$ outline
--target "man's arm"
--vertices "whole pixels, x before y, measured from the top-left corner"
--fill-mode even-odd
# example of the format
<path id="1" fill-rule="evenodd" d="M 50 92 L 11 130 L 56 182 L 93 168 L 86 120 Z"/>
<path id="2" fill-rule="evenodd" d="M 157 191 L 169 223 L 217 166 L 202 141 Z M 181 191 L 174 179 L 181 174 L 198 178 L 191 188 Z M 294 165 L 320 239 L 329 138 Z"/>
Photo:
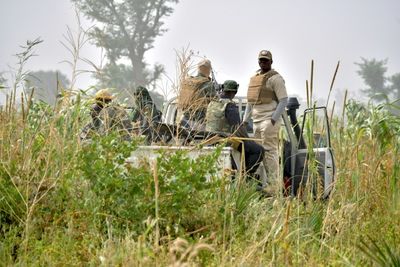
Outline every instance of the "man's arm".
<path id="1" fill-rule="evenodd" d="M 272 124 L 274 125 L 276 121 L 278 121 L 281 116 L 285 110 L 286 106 L 287 106 L 288 98 L 286 97 L 281 99 L 280 99 L 276 109 L 272 115 L 271 120 Z"/>
<path id="2" fill-rule="evenodd" d="M 285 82 L 282 76 L 278 74 L 278 75 L 273 76 L 271 81 L 274 89 L 275 94 L 278 100 L 278 104 L 273 114 L 272 115 L 271 121 L 273 125 L 274 125 L 276 121 L 278 121 L 282 114 L 285 110 L 287 103 L 288 97 Z"/>
<path id="3" fill-rule="evenodd" d="M 251 118 L 252 114 L 253 104 L 252 106 L 249 102 L 248 104 L 247 102 L 245 112 L 243 117 L 243 121 L 244 123 L 248 123 Z"/>

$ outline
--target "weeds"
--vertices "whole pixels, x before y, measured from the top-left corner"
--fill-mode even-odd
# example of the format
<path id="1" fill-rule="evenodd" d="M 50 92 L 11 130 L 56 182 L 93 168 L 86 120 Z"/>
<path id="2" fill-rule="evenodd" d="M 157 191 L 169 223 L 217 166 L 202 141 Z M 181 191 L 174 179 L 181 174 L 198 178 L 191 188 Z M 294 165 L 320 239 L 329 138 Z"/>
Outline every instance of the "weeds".
<path id="1" fill-rule="evenodd" d="M 87 109 L 89 102 L 78 94 L 73 97 L 67 94 L 55 107 L 32 102 L 29 96 L 23 95 L 20 107 L 9 97 L 6 109 L 0 111 L 0 254 L 2 265 L 35 265 L 214 266 L 362 266 L 370 264 L 381 266 L 398 266 L 400 222 L 399 201 L 400 141 L 398 135 L 400 128 L 399 118 L 389 113 L 384 106 L 365 106 L 351 100 L 344 108 L 346 121 L 332 117 L 332 145 L 335 149 L 338 170 L 334 189 L 327 201 L 312 198 L 292 199 L 281 197 L 266 200 L 256 193 L 253 186 L 245 183 L 237 186 L 219 172 L 216 163 L 219 151 L 193 160 L 183 151 L 172 153 L 160 151 L 155 163 L 143 161 L 138 168 L 126 163 L 128 158 L 141 142 L 138 137 L 129 142 L 121 140 L 117 133 L 101 136 L 94 136 L 91 142 L 79 142 L 79 132 L 88 116 Z M 319 124 L 311 119 L 306 126 L 311 128 Z M 310 134 L 308 141 L 314 141 Z"/>

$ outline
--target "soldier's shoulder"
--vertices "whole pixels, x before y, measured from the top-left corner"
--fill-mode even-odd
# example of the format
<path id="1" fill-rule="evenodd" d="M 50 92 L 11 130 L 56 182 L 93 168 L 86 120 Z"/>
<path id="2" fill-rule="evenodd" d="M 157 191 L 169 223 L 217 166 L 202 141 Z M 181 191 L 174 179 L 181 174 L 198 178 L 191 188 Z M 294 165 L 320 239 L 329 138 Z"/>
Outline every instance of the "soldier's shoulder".
<path id="1" fill-rule="evenodd" d="M 276 70 L 272 70 L 274 71 L 274 75 L 270 78 L 272 82 L 273 81 L 284 81 L 284 79 L 282 75 L 278 72 Z"/>

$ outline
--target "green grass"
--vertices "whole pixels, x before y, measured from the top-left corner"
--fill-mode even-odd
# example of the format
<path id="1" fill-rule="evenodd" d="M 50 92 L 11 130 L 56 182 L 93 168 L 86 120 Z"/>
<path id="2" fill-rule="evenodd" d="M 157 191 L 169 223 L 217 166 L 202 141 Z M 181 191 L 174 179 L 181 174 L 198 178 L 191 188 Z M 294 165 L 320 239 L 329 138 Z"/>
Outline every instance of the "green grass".
<path id="1" fill-rule="evenodd" d="M 80 130 L 87 122 L 90 102 L 77 95 L 72 98 L 66 92 L 54 109 L 42 103 L 34 103 L 29 96 L 21 95 L 21 106 L 16 105 L 17 91 L 27 73 L 23 70 L 25 62 L 33 55 L 32 48 L 41 41 L 28 42 L 25 53 L 19 54 L 20 62 L 13 92 L 0 112 L 0 266 L 7 266 L 182 266 L 399 266 L 400 242 L 400 149 L 400 119 L 388 112 L 385 106 L 364 106 L 351 100 L 346 106 L 344 117 L 332 119 L 332 140 L 336 161 L 337 173 L 335 185 L 329 200 L 314 199 L 309 193 L 303 199 L 278 197 L 270 200 L 260 197 L 251 184 L 230 185 L 230 176 L 220 177 L 215 162 L 219 152 L 193 160 L 184 153 L 162 153 L 154 165 L 144 161 L 139 169 L 125 164 L 125 160 L 141 141 L 139 137 L 130 142 L 124 141 L 115 133 L 105 136 L 97 136 L 89 143 L 79 141 Z M 305 126 L 310 130 L 315 126 L 312 121 Z M 305 139 L 312 140 L 313 136 L 309 133 Z M 211 181 L 206 184 L 205 177 L 210 177 Z"/>
<path id="2" fill-rule="evenodd" d="M 347 106 L 347 122 L 344 128 L 340 120 L 333 120 L 332 135 L 338 172 L 335 187 L 329 200 L 295 199 L 284 198 L 266 199 L 260 198 L 251 185 L 229 186 L 228 177 L 218 177 L 214 162 L 217 155 L 205 156 L 194 162 L 183 153 L 161 155 L 155 167 L 144 163 L 140 169 L 124 164 L 125 160 L 136 147 L 139 141 L 125 142 L 116 135 L 97 137 L 89 145 L 79 142 L 79 131 L 87 117 L 87 104 L 78 97 L 74 104 L 66 101 L 54 110 L 43 104 L 25 105 L 24 112 L 11 107 L 0 112 L 0 162 L 0 237 L 0 261 L 4 266 L 17 265 L 64 265 L 181 266 L 187 265 L 221 266 L 398 266 L 400 246 L 399 175 L 399 118 L 391 115 L 382 107 L 364 106 L 352 101 Z M 206 176 L 212 176 L 212 182 L 204 183 Z"/>

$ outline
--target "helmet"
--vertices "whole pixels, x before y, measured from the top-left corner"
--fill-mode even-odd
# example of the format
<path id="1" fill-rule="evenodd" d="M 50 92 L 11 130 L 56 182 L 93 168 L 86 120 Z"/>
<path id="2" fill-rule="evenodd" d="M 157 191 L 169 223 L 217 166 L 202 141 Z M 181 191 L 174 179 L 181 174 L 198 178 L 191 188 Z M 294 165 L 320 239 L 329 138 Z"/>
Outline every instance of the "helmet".
<path id="1" fill-rule="evenodd" d="M 112 100 L 114 97 L 109 91 L 108 89 L 102 89 L 97 92 L 96 91 L 95 98 L 97 100 Z"/>
<path id="2" fill-rule="evenodd" d="M 223 91 L 226 92 L 237 92 L 238 90 L 239 85 L 236 81 L 232 80 L 226 80 L 223 85 Z"/>

